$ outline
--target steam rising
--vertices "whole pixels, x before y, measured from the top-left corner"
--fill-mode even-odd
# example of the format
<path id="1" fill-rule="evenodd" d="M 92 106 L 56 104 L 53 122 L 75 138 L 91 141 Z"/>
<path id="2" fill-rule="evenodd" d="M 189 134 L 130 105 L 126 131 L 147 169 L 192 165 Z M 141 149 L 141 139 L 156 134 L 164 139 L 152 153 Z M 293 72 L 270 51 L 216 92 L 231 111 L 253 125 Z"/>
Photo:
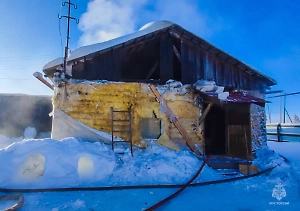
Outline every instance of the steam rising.
<path id="1" fill-rule="evenodd" d="M 104 0 L 94 0 L 89 2 L 87 10 L 80 19 L 79 28 L 84 33 L 80 39 L 80 45 L 86 45 L 105 41 L 133 32 L 135 29 L 136 21 L 138 18 L 135 14 L 137 10 L 138 10 L 145 4 L 146 0 L 118 0 L 114 1 Z"/>
<path id="2" fill-rule="evenodd" d="M 23 136 L 24 129 L 30 126 L 34 127 L 38 132 L 46 132 L 51 131 L 51 126 L 52 120 L 48 115 L 52 109 L 51 97 L 38 96 L 18 95 L 0 95 L 0 110 L 1 108 L 0 117 L 0 134 L 10 137 L 18 137 Z"/>

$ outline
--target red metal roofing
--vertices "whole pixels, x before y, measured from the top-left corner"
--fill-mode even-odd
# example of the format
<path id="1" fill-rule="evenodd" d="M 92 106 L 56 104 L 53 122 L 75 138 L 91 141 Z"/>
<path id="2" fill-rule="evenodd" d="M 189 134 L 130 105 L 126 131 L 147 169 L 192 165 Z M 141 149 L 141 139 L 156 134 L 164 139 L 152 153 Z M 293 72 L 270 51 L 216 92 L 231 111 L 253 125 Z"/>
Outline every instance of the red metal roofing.
<path id="1" fill-rule="evenodd" d="M 248 94 L 244 92 L 236 91 L 231 91 L 233 92 L 229 92 L 229 95 L 225 101 L 239 103 L 253 103 L 261 106 L 265 106 L 263 105 L 268 102 L 264 99 L 256 97 L 252 95 Z M 218 98 L 218 94 L 213 92 L 201 92 L 210 97 Z"/>
<path id="2" fill-rule="evenodd" d="M 244 102 L 253 103 L 266 103 L 266 100 L 262 99 L 263 98 L 258 98 L 249 94 L 247 94 L 243 92 L 230 92 L 228 97 L 227 99 L 228 101 L 237 102 L 246 103 Z"/>

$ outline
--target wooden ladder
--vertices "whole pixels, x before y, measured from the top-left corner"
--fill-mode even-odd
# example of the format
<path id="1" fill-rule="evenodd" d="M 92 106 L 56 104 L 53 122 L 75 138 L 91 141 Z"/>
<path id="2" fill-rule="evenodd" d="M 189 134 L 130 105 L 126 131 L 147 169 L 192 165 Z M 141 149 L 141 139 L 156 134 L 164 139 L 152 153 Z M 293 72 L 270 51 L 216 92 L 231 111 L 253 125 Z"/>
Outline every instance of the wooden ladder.
<path id="1" fill-rule="evenodd" d="M 129 143 L 130 147 L 131 154 L 133 157 L 132 140 L 132 129 L 131 112 L 131 108 L 130 106 L 128 110 L 114 110 L 113 106 L 112 108 L 111 106 L 111 122 L 112 140 L 112 148 L 113 152 L 115 148 L 115 143 Z M 129 134 L 129 139 L 127 142 L 126 140 L 118 141 L 114 139 L 115 137 L 114 138 L 115 133 L 123 133 L 121 132 L 125 132 Z M 116 129 L 116 125 L 114 124 L 117 122 L 123 122 L 127 123 L 127 129 L 124 130 Z M 115 119 L 114 113 L 127 113 L 127 119 Z"/>

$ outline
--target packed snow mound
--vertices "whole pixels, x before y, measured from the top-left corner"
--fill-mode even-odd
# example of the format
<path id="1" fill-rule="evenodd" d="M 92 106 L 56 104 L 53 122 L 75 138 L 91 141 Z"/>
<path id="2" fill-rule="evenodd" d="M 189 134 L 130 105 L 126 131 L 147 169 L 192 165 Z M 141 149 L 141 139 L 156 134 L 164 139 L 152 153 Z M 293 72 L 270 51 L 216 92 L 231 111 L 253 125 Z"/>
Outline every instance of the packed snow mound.
<path id="1" fill-rule="evenodd" d="M 51 136 L 51 132 L 42 132 L 38 133 L 36 138 L 39 139 L 43 139 L 52 137 Z"/>
<path id="2" fill-rule="evenodd" d="M 74 138 L 67 138 L 62 140 L 46 139 L 26 139 L 22 141 L 14 143 L 7 147 L 0 150 L 0 187 L 5 188 L 39 188 L 62 187 L 94 186 L 127 185 L 152 184 L 173 184 L 184 183 L 190 179 L 198 169 L 202 162 L 190 152 L 186 151 L 177 152 L 173 151 L 154 142 L 149 143 L 149 147 L 145 149 L 134 149 L 134 154 L 132 157 L 128 147 L 123 155 L 116 154 L 111 150 L 111 146 L 100 142 L 87 142 Z M 201 180 L 210 180 L 218 176 L 212 169 L 206 166 L 201 176 Z"/>
<path id="3" fill-rule="evenodd" d="M 7 137 L 3 135 L 0 134 L 0 149 L 7 147 L 15 142 L 18 142 L 23 141 L 24 138 L 27 139 L 32 139 L 36 138 L 41 139 L 50 138 L 51 136 L 51 132 L 41 132 L 37 133 L 37 131 L 34 127 L 28 126 L 30 127 L 25 128 L 24 133 L 23 132 L 24 137 L 23 136 L 19 137 Z"/>
<path id="4" fill-rule="evenodd" d="M 30 127 L 25 128 L 24 133 L 24 138 L 27 139 L 32 139 L 36 138 L 37 134 L 37 130 L 33 127 L 29 126 Z"/>
<path id="5" fill-rule="evenodd" d="M 23 137 L 11 138 L 9 138 L 5 136 L 0 134 L 0 149 L 4 148 L 14 143 L 14 142 L 18 142 L 23 140 Z"/>

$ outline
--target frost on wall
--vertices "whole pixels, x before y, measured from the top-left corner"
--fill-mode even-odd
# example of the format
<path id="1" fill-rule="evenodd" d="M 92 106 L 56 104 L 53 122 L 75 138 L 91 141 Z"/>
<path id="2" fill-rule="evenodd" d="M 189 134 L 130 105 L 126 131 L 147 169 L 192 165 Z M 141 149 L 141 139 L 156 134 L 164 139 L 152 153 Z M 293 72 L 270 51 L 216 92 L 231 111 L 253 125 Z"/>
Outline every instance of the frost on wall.
<path id="1" fill-rule="evenodd" d="M 266 124 L 266 119 L 265 108 L 261 106 L 255 104 L 251 104 L 250 109 L 251 126 L 252 140 L 252 151 L 254 151 L 254 152 L 260 148 L 267 147 L 267 143 Z M 251 94 L 254 96 L 265 99 L 263 98 L 265 97 L 261 94 L 256 93 L 258 92 L 253 92 L 249 94 Z"/>

